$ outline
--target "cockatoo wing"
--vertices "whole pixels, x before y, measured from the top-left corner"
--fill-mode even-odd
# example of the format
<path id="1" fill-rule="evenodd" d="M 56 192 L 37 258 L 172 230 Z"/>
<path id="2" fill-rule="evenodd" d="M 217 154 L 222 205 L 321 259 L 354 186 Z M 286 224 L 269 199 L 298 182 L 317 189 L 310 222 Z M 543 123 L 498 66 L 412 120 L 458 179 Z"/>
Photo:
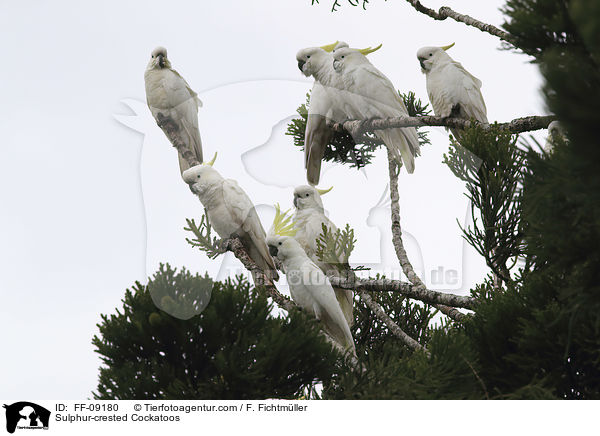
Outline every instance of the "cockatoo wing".
<path id="1" fill-rule="evenodd" d="M 323 232 L 322 225 L 325 224 L 329 231 L 333 233 L 337 232 L 337 227 L 324 214 L 314 210 L 304 210 L 295 214 L 294 219 L 297 223 L 298 232 L 296 234 L 295 238 L 300 244 L 306 252 L 310 259 L 325 273 L 338 277 L 342 276 L 336 266 L 319 260 L 316 255 L 316 250 L 317 246 L 316 241 Z M 352 326 L 354 322 L 353 313 L 353 291 L 341 288 L 333 287 L 336 297 L 349 326 Z"/>
<path id="2" fill-rule="evenodd" d="M 317 246 L 316 242 L 320 237 L 323 232 L 322 224 L 325 224 L 329 231 L 335 232 L 337 228 L 334 223 L 329 220 L 323 213 L 313 209 L 309 209 L 300 214 L 297 214 L 298 220 L 298 224 L 302 227 L 302 231 L 306 236 L 306 241 L 308 249 L 311 253 L 315 253 Z"/>
<path id="3" fill-rule="evenodd" d="M 311 94 L 305 134 L 305 166 L 307 173 L 307 182 L 313 186 L 319 183 L 322 158 L 325 152 L 326 148 L 332 137 L 333 133 L 327 125 L 327 114 L 330 113 L 332 104 L 329 93 L 325 87 L 319 83 L 315 81 Z"/>
<path id="4" fill-rule="evenodd" d="M 461 112 L 463 111 L 466 118 L 473 118 L 482 123 L 488 123 L 486 106 L 480 89 L 482 85 L 482 82 L 471 74 L 459 63 L 455 61 L 454 65 L 461 74 L 462 78 L 461 84 L 464 90 L 461 100 Z"/>
<path id="5" fill-rule="evenodd" d="M 459 101 L 462 93 L 460 86 L 462 79 L 457 73 L 455 69 L 444 68 L 434 70 L 428 73 L 426 77 L 426 85 L 429 99 L 435 115 L 441 117 L 449 117 L 452 111 L 453 100 Z M 446 74 L 446 70 L 449 70 Z"/>
<path id="6" fill-rule="evenodd" d="M 174 70 L 164 69 L 150 72 L 147 78 L 146 90 L 148 104 L 154 117 L 158 120 L 158 114 L 169 117 L 177 123 L 179 138 L 188 146 L 199 162 L 203 162 L 202 146 L 198 122 L 198 112 L 199 100 L 196 93 L 192 90 L 184 79 Z M 190 165 L 179 155 L 179 161 L 181 173 L 188 169 Z M 169 137 L 170 142 L 174 140 Z"/>
<path id="7" fill-rule="evenodd" d="M 267 275 L 274 280 L 278 280 L 278 276 L 274 262 L 268 251 L 266 243 L 266 234 L 253 204 L 248 196 L 239 186 L 236 181 L 229 179 L 223 182 L 223 199 L 226 207 L 229 211 L 234 222 L 241 230 L 240 236 L 245 247 L 248 251 L 248 255 L 264 270 Z"/>
<path id="8" fill-rule="evenodd" d="M 196 92 L 192 89 L 184 78 L 175 70 L 171 70 L 175 75 L 179 76 L 184 83 L 190 95 L 192 96 L 196 103 L 198 107 L 202 107 L 203 105 L 202 101 L 199 98 Z"/>
<path id="9" fill-rule="evenodd" d="M 350 349 L 355 353 L 354 343 L 349 326 L 337 300 L 333 289 L 327 278 L 318 266 L 312 262 L 308 261 L 303 266 L 303 275 L 307 275 L 312 279 L 304 283 L 305 288 L 315 301 L 314 308 L 315 314 L 323 323 L 325 329 L 334 339 L 345 347 Z"/>
<path id="10" fill-rule="evenodd" d="M 381 110 L 381 105 L 390 107 L 385 112 L 394 110 L 399 112 L 400 115 L 408 115 L 408 113 L 403 101 L 402 101 L 390 80 L 380 71 L 376 67 L 369 63 L 365 63 L 356 68 L 352 74 L 354 83 L 353 88 L 363 96 L 374 100 L 377 104 L 377 108 Z"/>
<path id="11" fill-rule="evenodd" d="M 462 118 L 467 119 L 473 118 L 482 123 L 488 123 L 486 107 L 480 89 L 482 84 L 481 81 L 468 72 L 459 62 L 452 61 L 444 67 L 430 74 L 431 87 L 435 92 L 430 93 L 430 99 L 436 115 L 443 116 L 450 116 L 453 107 L 458 104 L 460 111 L 458 115 Z"/>
<path id="12" fill-rule="evenodd" d="M 408 116 L 408 112 L 402 99 L 389 79 L 370 63 L 363 64 L 356 71 L 355 86 L 364 97 L 367 103 L 361 112 L 362 118 L 372 118 L 376 117 L 383 118 Z M 413 173 L 415 167 L 414 158 L 420 154 L 420 146 L 416 129 L 412 128 L 397 128 L 393 129 L 379 130 L 374 133 L 389 147 L 398 162 L 401 158 L 409 173 Z"/>
<path id="13" fill-rule="evenodd" d="M 315 216 L 307 221 L 306 225 L 307 229 L 307 234 L 312 235 L 309 239 L 313 241 L 313 254 L 316 250 L 316 241 L 320 236 L 322 232 L 322 224 L 325 224 L 329 231 L 334 234 L 337 230 L 335 224 L 328 219 L 323 213 L 321 216 Z M 337 300 L 348 324 L 351 328 L 354 322 L 353 311 L 353 291 L 348 289 L 333 287 L 335 294 Z M 343 277 L 336 265 L 319 261 L 315 255 L 312 259 L 323 271 L 336 277 Z M 342 259 L 338 259 L 341 264 Z"/>
<path id="14" fill-rule="evenodd" d="M 196 92 L 193 91 L 183 77 L 177 71 L 173 70 L 173 81 L 169 84 L 172 85 L 170 96 L 173 106 L 181 125 L 182 131 L 182 136 L 199 162 L 203 163 L 203 154 L 198 122 L 198 108 L 201 104 Z M 189 166 L 185 160 L 180 156 L 179 159 L 181 172 L 185 171 Z"/>

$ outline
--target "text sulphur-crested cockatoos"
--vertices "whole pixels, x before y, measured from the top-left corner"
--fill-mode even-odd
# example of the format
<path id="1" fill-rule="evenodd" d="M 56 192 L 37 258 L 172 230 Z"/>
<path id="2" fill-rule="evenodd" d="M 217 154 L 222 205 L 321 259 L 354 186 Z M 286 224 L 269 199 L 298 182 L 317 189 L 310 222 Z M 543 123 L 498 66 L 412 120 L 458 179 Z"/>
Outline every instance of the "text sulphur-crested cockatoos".
<path id="1" fill-rule="evenodd" d="M 294 237 L 299 243 L 305 251 L 310 259 L 326 273 L 338 277 L 343 276 L 335 265 L 321 261 L 316 254 L 317 248 L 317 241 L 323 232 L 323 224 L 334 235 L 338 228 L 329 219 L 325 214 L 321 196 L 330 191 L 328 190 L 321 190 L 309 185 L 303 185 L 295 188 L 294 193 L 293 203 L 296 209 L 293 219 L 296 230 Z M 353 313 L 353 294 L 352 290 L 334 287 L 335 296 L 349 325 L 352 326 L 354 322 Z M 344 261 L 340 258 L 339 265 Z"/>
<path id="2" fill-rule="evenodd" d="M 322 159 L 327 145 L 333 137 L 333 131 L 326 125 L 329 123 L 342 121 L 346 118 L 338 102 L 338 94 L 341 84 L 337 82 L 340 78 L 333 69 L 333 58 L 332 51 L 349 46 L 343 42 L 337 42 L 326 46 L 305 48 L 298 51 L 296 58 L 300 71 L 307 77 L 313 77 L 315 81 L 311 91 L 305 133 L 305 163 L 307 182 L 313 186 L 319 183 Z"/>
<path id="3" fill-rule="evenodd" d="M 225 179 L 213 168 L 214 158 L 211 162 L 195 166 L 188 169 L 183 173 L 183 178 L 190 188 L 199 198 L 206 210 L 210 223 L 221 238 L 239 237 L 249 256 L 265 273 L 272 280 L 279 280 L 275 265 L 266 244 L 266 234 L 252 202 L 245 192 L 241 189 L 235 180 Z"/>
<path id="4" fill-rule="evenodd" d="M 459 63 L 455 61 L 448 55 L 447 50 L 452 47 L 454 43 L 447 46 L 439 47 L 424 47 L 418 50 L 417 57 L 421 66 L 421 71 L 425 74 L 427 91 L 430 102 L 436 116 L 443 117 L 455 117 L 467 120 L 474 119 L 484 124 L 488 123 L 486 106 L 481 91 L 482 82 L 471 74 Z M 460 132 L 455 129 L 451 129 L 454 136 L 460 138 Z"/>
<path id="5" fill-rule="evenodd" d="M 389 79 L 368 60 L 366 55 L 380 48 L 381 45 L 373 49 L 366 49 L 342 48 L 333 52 L 334 62 L 334 70 L 340 75 L 342 89 L 340 93 L 342 100 L 342 106 L 348 118 L 361 120 L 375 118 L 405 117 L 409 115 L 402 99 Z M 420 154 L 420 146 L 417 132 L 415 128 L 393 128 L 374 131 L 375 135 L 384 142 L 394 158 L 399 164 L 403 162 L 408 172 L 413 174 L 415 167 L 415 157 Z"/>
<path id="6" fill-rule="evenodd" d="M 289 285 L 291 297 L 295 303 L 319 320 L 325 332 L 339 344 L 356 355 L 354 341 L 348 323 L 336 298 L 335 293 L 327 277 L 323 272 L 308 256 L 300 244 L 294 239 L 295 227 L 286 213 L 281 213 L 277 206 L 275 219 L 267 240 L 268 247 L 271 254 L 282 262 L 283 268 Z"/>
<path id="7" fill-rule="evenodd" d="M 147 103 L 152 114 L 157 122 L 163 117 L 172 120 L 176 129 L 175 133 L 178 137 L 189 149 L 201 164 L 203 160 L 202 146 L 198 123 L 198 109 L 202 104 L 197 95 L 179 73 L 173 69 L 167 55 L 167 50 L 161 46 L 152 51 L 151 56 L 144 75 Z M 181 174 L 189 168 L 187 161 L 179 154 L 179 163 Z M 174 143 L 174 139 L 170 133 L 163 129 L 170 142 Z"/>

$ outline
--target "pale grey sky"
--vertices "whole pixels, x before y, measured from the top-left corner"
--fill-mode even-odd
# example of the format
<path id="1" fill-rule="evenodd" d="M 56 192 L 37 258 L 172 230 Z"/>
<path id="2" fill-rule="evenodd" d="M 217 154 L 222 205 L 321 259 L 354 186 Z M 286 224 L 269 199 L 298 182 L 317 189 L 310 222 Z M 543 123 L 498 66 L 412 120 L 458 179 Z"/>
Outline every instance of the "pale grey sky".
<path id="1" fill-rule="evenodd" d="M 426 101 L 425 82 L 414 53 L 422 46 L 457 43 L 449 53 L 482 81 L 489 119 L 501 121 L 545 112 L 539 94 L 540 76 L 525 56 L 498 50 L 499 40 L 450 20 L 436 22 L 415 12 L 406 2 L 373 0 L 367 11 L 347 6 L 337 13 L 329 13 L 330 1 L 311 8 L 310 0 L 276 1 L 163 2 L 110 0 L 103 2 L 54 1 L 1 2 L 0 23 L 3 45 L 0 170 L 0 295 L 2 299 L 0 397 L 8 399 L 85 399 L 96 386 L 99 361 L 90 342 L 102 313 L 113 313 L 128 286 L 151 275 L 160 260 L 222 278 L 238 265 L 231 257 L 210 261 L 187 245 L 183 228 L 186 217 L 200 217 L 201 206 L 178 177 L 176 155 L 145 107 L 143 73 L 151 50 L 158 45 L 166 46 L 173 64 L 205 102 L 198 115 L 206 157 L 220 151 L 215 167 L 226 177 L 236 178 L 256 204 L 267 229 L 273 202 L 290 207 L 292 187 L 304 183 L 302 155 L 284 133 L 286 123 L 313 84 L 298 72 L 294 55 L 298 49 L 343 40 L 358 48 L 383 43 L 383 48 L 369 58 L 402 91 L 413 90 Z M 463 244 L 456 220 L 464 221 L 467 208 L 462 185 L 440 161 L 449 144 L 444 129 L 431 128 L 431 144 L 417 160 L 415 174 L 400 176 L 403 227 L 410 256 L 432 287 L 465 293 L 487 273 L 483 261 Z M 398 271 L 389 245 L 389 218 L 384 204 L 376 208 L 387 184 L 385 155 L 381 153 L 364 173 L 336 165 L 326 165 L 321 186 L 336 186 L 323 200 L 337 226 L 349 223 L 356 231 L 358 242 L 353 261 Z M 445 5 L 500 26 L 499 1 L 430 1 L 430 7 Z M 458 282 L 437 283 L 430 274 L 441 270 L 458 272 Z"/>

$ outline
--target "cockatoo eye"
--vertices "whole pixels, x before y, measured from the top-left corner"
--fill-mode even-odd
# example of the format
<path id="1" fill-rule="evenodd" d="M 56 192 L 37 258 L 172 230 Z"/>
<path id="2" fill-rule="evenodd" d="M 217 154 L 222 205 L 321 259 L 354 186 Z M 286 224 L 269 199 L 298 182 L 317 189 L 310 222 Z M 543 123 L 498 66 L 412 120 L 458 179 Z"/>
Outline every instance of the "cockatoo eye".
<path id="1" fill-rule="evenodd" d="M 278 241 L 278 245 L 280 245 L 281 247 L 282 243 L 281 240 L 279 243 Z"/>
<path id="2" fill-rule="evenodd" d="M 311 58 L 310 57 L 310 55 L 307 55 L 307 59 Z"/>
<path id="3" fill-rule="evenodd" d="M 430 57 L 433 56 L 433 53 L 430 53 L 429 55 Z"/>
<path id="4" fill-rule="evenodd" d="M 341 59 L 344 59 L 345 57 L 346 56 L 341 56 Z"/>
<path id="5" fill-rule="evenodd" d="M 307 192 L 306 197 L 309 197 L 309 193 L 308 194 Z"/>
<path id="6" fill-rule="evenodd" d="M 197 175 L 197 178 L 200 179 L 201 177 L 201 175 Z"/>

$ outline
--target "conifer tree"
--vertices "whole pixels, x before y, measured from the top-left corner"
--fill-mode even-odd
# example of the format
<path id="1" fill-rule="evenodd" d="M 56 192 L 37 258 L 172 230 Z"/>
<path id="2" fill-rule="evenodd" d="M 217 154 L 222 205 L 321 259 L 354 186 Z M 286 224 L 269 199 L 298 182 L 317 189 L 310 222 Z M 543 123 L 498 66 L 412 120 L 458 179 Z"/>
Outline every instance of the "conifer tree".
<path id="1" fill-rule="evenodd" d="M 191 306 L 187 322 L 160 311 L 153 303 L 150 291 L 138 284 L 125 295 L 123 313 L 104 318 L 94 342 L 104 361 L 96 398 L 294 398 L 304 394 L 311 398 L 340 399 L 522 399 L 600 398 L 600 152 L 596 131 L 600 122 L 600 0 L 507 0 L 503 30 L 443 7 L 437 12 L 416 1 L 407 0 L 417 11 L 438 20 L 451 18 L 500 38 L 504 47 L 531 58 L 538 65 L 545 81 L 543 91 L 549 109 L 564 126 L 567 136 L 556 140 L 553 152 L 546 152 L 521 132 L 549 125 L 548 117 L 483 126 L 463 120 L 437 119 L 410 92 L 402 97 L 413 101 L 410 116 L 419 118 L 417 125 L 460 127 L 460 143 L 451 137 L 445 164 L 463 181 L 472 204 L 473 226 L 462 230 L 466 239 L 485 259 L 491 274 L 471 291 L 471 298 L 448 298 L 426 289 L 414 273 L 402 245 L 399 212 L 394 210 L 394 166 L 390 164 L 393 232 L 398 259 L 409 282 L 392 281 L 378 276 L 361 281 L 347 268 L 347 280 L 355 291 L 355 323 L 352 328 L 359 364 L 344 361 L 319 332 L 318 323 L 292 305 L 285 316 L 274 318 L 264 289 L 257 290 L 241 279 L 214 284 L 209 304 L 203 309 L 203 298 L 180 291 L 195 288 L 188 283 L 209 280 L 163 266 L 152 282 L 165 309 Z M 340 123 L 324 159 L 358 167 L 369 164 L 373 151 L 381 146 L 369 129 L 373 120 L 362 123 L 364 144 L 356 144 L 347 123 Z M 229 248 L 244 262 L 245 258 L 228 240 L 221 243 L 211 237 L 209 222 L 203 220 L 199 226 L 188 220 L 188 228 L 196 237 L 188 242 L 215 257 Z M 322 235 L 321 247 L 330 247 L 348 254 L 355 241 L 348 227 L 343 235 Z M 307 107 L 303 106 L 287 130 L 297 146 L 302 146 Z M 285 301 L 273 285 L 265 289 L 281 307 Z M 447 316 L 435 325 L 430 322 L 438 310 Z M 348 1 L 347 5 L 367 7 L 369 2 Z M 456 307 L 470 309 L 469 315 L 456 311 Z M 347 3 L 335 0 L 332 10 Z M 394 124 L 407 120 L 378 120 Z"/>
<path id="2" fill-rule="evenodd" d="M 214 283 L 209 303 L 202 312 L 188 319 L 177 318 L 158 308 L 153 301 L 153 295 L 170 295 L 172 299 L 175 291 L 179 291 L 183 299 L 195 299 L 208 278 L 192 274 L 183 268 L 179 273 L 166 264 L 161 266 L 146 287 L 137 282 L 131 290 L 126 290 L 122 308 L 112 315 L 102 315 L 102 321 L 98 326 L 101 333 L 92 340 L 103 362 L 94 399 L 239 399 L 298 398 L 313 389 L 316 383 L 330 379 L 339 364 L 339 357 L 320 335 L 318 326 L 297 311 L 278 317 L 273 315 L 273 306 L 242 277 Z"/>

